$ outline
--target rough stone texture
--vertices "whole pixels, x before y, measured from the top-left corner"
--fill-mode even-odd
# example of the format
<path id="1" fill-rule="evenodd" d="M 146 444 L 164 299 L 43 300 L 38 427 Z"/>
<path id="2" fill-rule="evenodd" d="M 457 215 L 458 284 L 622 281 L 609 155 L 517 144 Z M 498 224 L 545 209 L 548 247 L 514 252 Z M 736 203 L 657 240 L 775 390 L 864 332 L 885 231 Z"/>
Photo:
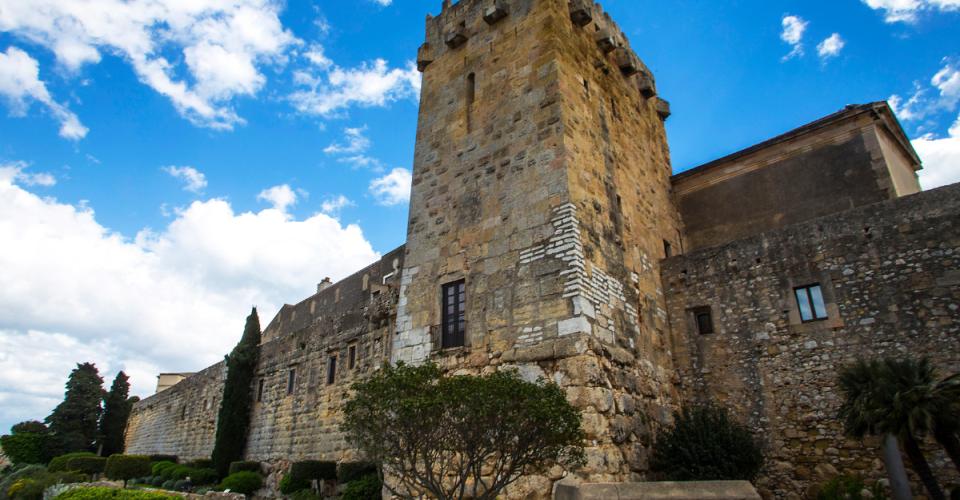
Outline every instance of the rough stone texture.
<path id="1" fill-rule="evenodd" d="M 944 375 L 960 371 L 960 186 L 955 185 L 834 215 L 665 261 L 662 270 L 667 292 L 674 348 L 682 389 L 688 400 L 711 399 L 736 410 L 765 440 L 769 461 L 759 486 L 779 497 L 801 494 L 808 488 L 838 472 L 879 479 L 883 476 L 878 443 L 871 440 L 864 443 L 844 437 L 837 413 L 841 401 L 836 384 L 837 368 L 856 359 L 930 356 Z M 827 300 L 830 320 L 801 324 L 793 293 L 794 287 L 820 282 Z M 960 480 L 938 446 L 930 446 L 929 455 L 943 482 Z M 700 307 L 711 308 L 716 334 L 698 335 L 690 310 Z"/>
<path id="2" fill-rule="evenodd" d="M 701 482 L 662 482 L 602 484 L 558 485 L 553 500 L 655 500 L 659 499 L 680 500 L 760 500 L 760 496 L 752 485 L 746 481 L 705 481 Z"/>

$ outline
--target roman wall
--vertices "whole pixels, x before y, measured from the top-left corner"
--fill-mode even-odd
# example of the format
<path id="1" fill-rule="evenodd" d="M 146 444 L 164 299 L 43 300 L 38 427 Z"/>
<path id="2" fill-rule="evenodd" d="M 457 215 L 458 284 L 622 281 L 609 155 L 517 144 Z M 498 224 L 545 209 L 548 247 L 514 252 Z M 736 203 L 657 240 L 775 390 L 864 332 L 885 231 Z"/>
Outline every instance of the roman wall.
<path id="1" fill-rule="evenodd" d="M 666 290 L 679 387 L 686 401 L 709 400 L 735 410 L 762 437 L 769 459 L 758 486 L 780 498 L 800 498 L 808 488 L 842 472 L 878 480 L 884 476 L 878 441 L 845 438 L 837 412 L 842 400 L 836 384 L 838 368 L 857 359 L 930 356 L 943 376 L 960 371 L 960 188 L 956 185 L 855 209 L 666 260 L 661 268 Z M 820 283 L 827 304 L 828 320 L 803 323 L 794 296 L 794 288 Z M 930 444 L 929 454 L 940 478 L 957 483 L 960 479 L 937 446 Z M 710 309 L 715 333 L 700 335 L 693 314 L 702 307 Z"/>

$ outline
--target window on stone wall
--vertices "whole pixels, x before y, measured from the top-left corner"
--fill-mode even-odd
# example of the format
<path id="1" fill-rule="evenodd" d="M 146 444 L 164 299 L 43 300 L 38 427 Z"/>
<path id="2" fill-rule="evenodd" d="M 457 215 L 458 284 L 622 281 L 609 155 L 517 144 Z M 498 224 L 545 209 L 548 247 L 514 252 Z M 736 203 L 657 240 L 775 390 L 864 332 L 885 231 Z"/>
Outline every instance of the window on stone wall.
<path id="1" fill-rule="evenodd" d="M 257 395 L 257 402 L 262 402 L 263 400 L 265 385 L 265 379 L 260 379 L 259 381 Z"/>
<path id="2" fill-rule="evenodd" d="M 442 323 L 441 348 L 461 347 L 465 345 L 465 281 L 461 280 L 442 286 Z"/>
<path id="3" fill-rule="evenodd" d="M 673 256 L 672 245 L 669 241 L 665 240 L 663 240 L 664 252 L 665 258 L 669 258 Z"/>
<path id="4" fill-rule="evenodd" d="M 715 333 L 711 309 L 708 307 L 701 307 L 693 310 L 694 319 L 696 324 L 697 330 L 700 335 L 709 335 Z"/>
<path id="5" fill-rule="evenodd" d="M 336 380 L 336 370 L 337 356 L 331 356 L 328 358 L 327 375 L 327 384 L 333 384 Z"/>
<path id="6" fill-rule="evenodd" d="M 828 319 L 826 305 L 820 284 L 814 284 L 796 288 L 794 291 L 802 321 L 807 322 L 819 321 Z"/>
<path id="7" fill-rule="evenodd" d="M 296 369 L 290 369 L 288 373 L 287 395 L 290 395 L 294 393 L 296 377 Z"/>
<path id="8" fill-rule="evenodd" d="M 353 370 L 356 364 L 357 352 L 356 345 L 350 345 L 348 348 L 348 369 Z"/>

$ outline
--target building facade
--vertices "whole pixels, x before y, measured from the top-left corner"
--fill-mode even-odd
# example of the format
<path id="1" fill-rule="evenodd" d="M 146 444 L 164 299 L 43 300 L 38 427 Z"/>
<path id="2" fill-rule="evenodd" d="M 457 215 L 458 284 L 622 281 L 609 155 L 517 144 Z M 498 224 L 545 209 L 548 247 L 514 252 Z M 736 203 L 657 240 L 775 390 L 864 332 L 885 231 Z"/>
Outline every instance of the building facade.
<path id="1" fill-rule="evenodd" d="M 653 75 L 632 50 L 626 37 L 598 4 L 580 0 L 463 0 L 426 19 L 426 39 L 417 56 L 423 77 L 407 243 L 341 283 L 321 283 L 315 296 L 283 308 L 264 331 L 247 457 L 280 465 L 299 459 L 350 460 L 356 455 L 339 431 L 340 409 L 350 383 L 386 362 L 435 362 L 451 373 L 485 373 L 510 366 L 532 381 L 540 376 L 560 384 L 583 415 L 588 462 L 582 470 L 523 479 L 508 496 L 548 497 L 555 481 L 628 481 L 645 479 L 654 432 L 683 404 L 706 399 L 723 403 L 758 431 L 771 458 L 758 485 L 768 497 L 794 497 L 833 472 L 879 477 L 876 445 L 843 438 L 837 417 L 836 368 L 864 356 L 931 356 L 943 371 L 960 371 L 960 232 L 959 187 L 921 193 L 916 175 L 921 163 L 886 103 L 854 106 L 746 150 L 673 177 L 665 126 L 671 106 L 659 97 Z M 202 457 L 210 454 L 224 370 L 220 363 L 136 404 L 127 433 L 128 452 Z M 936 455 L 933 464 L 949 475 L 944 457 Z"/>

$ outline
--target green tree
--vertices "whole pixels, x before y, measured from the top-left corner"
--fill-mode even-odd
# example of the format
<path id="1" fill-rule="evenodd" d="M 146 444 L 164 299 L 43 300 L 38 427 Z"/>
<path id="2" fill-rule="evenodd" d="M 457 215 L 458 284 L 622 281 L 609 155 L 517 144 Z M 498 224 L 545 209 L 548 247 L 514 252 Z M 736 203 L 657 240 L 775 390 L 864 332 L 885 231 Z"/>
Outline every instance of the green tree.
<path id="1" fill-rule="evenodd" d="M 227 476 L 231 462 L 242 460 L 250 423 L 250 413 L 252 406 L 252 388 L 259 352 L 261 333 L 257 311 L 255 307 L 247 318 L 245 329 L 241 340 L 226 358 L 227 372 L 223 397 L 219 411 L 214 448 L 212 454 L 215 469 L 222 478 Z"/>
<path id="2" fill-rule="evenodd" d="M 40 422 L 34 421 L 29 421 L 16 424 L 11 428 L 11 434 L 0 437 L 0 446 L 7 458 L 15 464 L 45 464 L 50 458 L 48 449 L 49 433 L 47 426 Z"/>
<path id="3" fill-rule="evenodd" d="M 915 360 L 886 359 L 882 361 L 859 361 L 841 369 L 839 379 L 840 388 L 846 397 L 840 411 L 847 434 L 853 437 L 872 435 L 882 437 L 884 442 L 884 457 L 895 500 L 910 498 L 909 487 L 897 444 L 902 446 L 913 468 L 934 500 L 942 500 L 945 496 L 920 447 L 921 438 L 939 429 L 942 433 L 955 423 L 958 393 L 956 376 L 937 383 L 935 370 L 927 359 Z"/>
<path id="4" fill-rule="evenodd" d="M 104 399 L 103 413 L 99 426 L 99 444 L 101 456 L 108 456 L 123 452 L 124 446 L 124 434 L 127 422 L 133 404 L 129 397 L 129 377 L 121 370 L 114 380 L 110 390 Z"/>
<path id="5" fill-rule="evenodd" d="M 748 428 L 732 419 L 726 410 L 713 405 L 708 404 L 688 407 L 674 417 L 674 425 L 661 430 L 658 434 L 650 464 L 651 471 L 664 479 L 672 481 L 740 480 L 754 481 L 762 466 L 764 459 L 761 449 Z"/>
<path id="6" fill-rule="evenodd" d="M 400 497 L 430 496 L 441 499 L 492 499 L 523 475 L 541 472 L 554 465 L 573 468 L 583 464 L 581 418 L 578 410 L 568 403 L 561 388 L 551 383 L 523 381 L 515 371 L 503 371 L 480 377 L 468 376 L 443 377 L 439 368 L 432 364 L 415 367 L 401 365 L 385 366 L 370 377 L 353 385 L 354 394 L 345 406 L 343 428 L 349 440 L 380 466 L 380 474 L 396 480 L 387 482 L 387 488 Z"/>
<path id="7" fill-rule="evenodd" d="M 98 424 L 101 414 L 101 402 L 104 396 L 103 381 L 93 363 L 81 363 L 72 371 L 67 381 L 64 401 L 58 405 L 46 420 L 51 432 L 56 454 L 78 451 L 92 451 L 97 435 Z"/>

